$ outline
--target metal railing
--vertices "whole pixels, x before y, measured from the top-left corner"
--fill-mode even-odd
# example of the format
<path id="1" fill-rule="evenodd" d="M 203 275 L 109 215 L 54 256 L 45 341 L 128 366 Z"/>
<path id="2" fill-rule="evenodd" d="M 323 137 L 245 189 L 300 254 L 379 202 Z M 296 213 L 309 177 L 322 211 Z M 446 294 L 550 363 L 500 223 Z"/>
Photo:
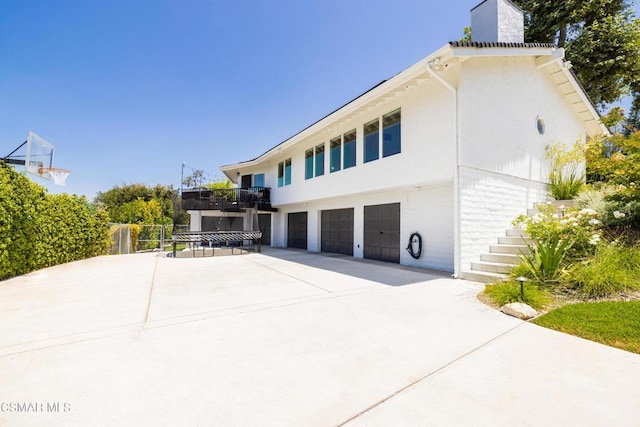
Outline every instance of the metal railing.
<path id="1" fill-rule="evenodd" d="M 190 189 L 182 191 L 182 208 L 186 210 L 223 210 L 230 211 L 251 208 L 270 211 L 272 210 L 270 196 L 271 189 L 267 187 L 252 187 L 248 188 L 216 189 Z"/>

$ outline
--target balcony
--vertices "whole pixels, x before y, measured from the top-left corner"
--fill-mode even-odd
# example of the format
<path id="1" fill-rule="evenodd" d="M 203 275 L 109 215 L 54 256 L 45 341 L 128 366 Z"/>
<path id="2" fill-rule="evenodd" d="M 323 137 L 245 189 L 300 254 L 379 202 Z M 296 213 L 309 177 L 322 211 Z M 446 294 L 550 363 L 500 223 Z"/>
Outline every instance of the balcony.
<path id="1" fill-rule="evenodd" d="M 182 191 L 182 208 L 185 210 L 217 210 L 227 212 L 242 212 L 252 208 L 260 211 L 277 212 L 277 209 L 272 208 L 270 200 L 270 188 L 264 187 L 251 187 L 249 188 L 215 189 L 200 188 L 196 189 L 186 189 Z"/>

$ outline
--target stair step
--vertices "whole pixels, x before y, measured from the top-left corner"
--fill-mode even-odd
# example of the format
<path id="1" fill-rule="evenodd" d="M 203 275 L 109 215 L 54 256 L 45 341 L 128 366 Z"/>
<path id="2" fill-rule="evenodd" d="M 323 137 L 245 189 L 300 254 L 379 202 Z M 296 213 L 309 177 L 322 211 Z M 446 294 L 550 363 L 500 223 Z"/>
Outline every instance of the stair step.
<path id="1" fill-rule="evenodd" d="M 508 280 L 508 275 L 496 273 L 476 271 L 466 271 L 461 273 L 460 278 L 463 279 L 483 283 L 491 283 Z"/>
<path id="2" fill-rule="evenodd" d="M 508 264 L 492 262 L 481 261 L 479 262 L 471 262 L 471 271 L 476 272 L 487 272 L 505 274 L 509 274 L 512 270 L 514 266 L 512 264 Z"/>
<path id="3" fill-rule="evenodd" d="M 517 228 L 513 229 L 507 229 L 506 232 L 506 236 L 509 237 L 518 237 L 516 236 L 524 237 L 528 237 L 528 235 L 525 230 Z"/>
<path id="4" fill-rule="evenodd" d="M 510 245 L 532 245 L 534 240 L 528 237 L 516 236 L 507 236 L 505 237 L 500 237 L 498 238 L 498 242 L 499 244 Z"/>
<path id="5" fill-rule="evenodd" d="M 522 261 L 519 255 L 513 254 L 488 253 L 490 254 L 480 254 L 480 260 L 486 262 L 500 263 L 504 264 L 517 265 Z"/>
<path id="6" fill-rule="evenodd" d="M 525 245 L 507 245 L 500 244 L 496 245 L 490 245 L 490 253 L 496 253 L 509 254 L 522 255 L 522 254 L 526 255 L 530 254 L 530 249 Z"/>

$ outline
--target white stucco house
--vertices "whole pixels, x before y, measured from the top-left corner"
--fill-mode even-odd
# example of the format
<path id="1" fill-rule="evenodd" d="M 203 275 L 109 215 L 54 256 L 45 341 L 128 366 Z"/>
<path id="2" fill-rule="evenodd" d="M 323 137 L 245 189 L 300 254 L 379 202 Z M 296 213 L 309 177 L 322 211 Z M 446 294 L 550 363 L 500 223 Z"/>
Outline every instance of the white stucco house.
<path id="1" fill-rule="evenodd" d="M 193 231 L 232 228 L 252 229 L 258 223 L 265 234 L 263 242 L 276 247 L 294 247 L 314 251 L 337 252 L 353 256 L 448 271 L 459 277 L 510 225 L 512 219 L 546 198 L 547 164 L 545 158 L 545 145 L 558 142 L 568 143 L 606 134 L 598 113 L 564 59 L 564 50 L 553 45 L 524 43 L 523 12 L 509 0 L 486 0 L 471 10 L 473 42 L 451 42 L 288 139 L 251 160 L 221 167 L 222 172 L 241 187 L 268 200 L 249 209 L 227 209 L 215 202 L 188 205 Z M 422 252 L 416 260 L 405 248 L 415 231 L 422 237 Z"/>

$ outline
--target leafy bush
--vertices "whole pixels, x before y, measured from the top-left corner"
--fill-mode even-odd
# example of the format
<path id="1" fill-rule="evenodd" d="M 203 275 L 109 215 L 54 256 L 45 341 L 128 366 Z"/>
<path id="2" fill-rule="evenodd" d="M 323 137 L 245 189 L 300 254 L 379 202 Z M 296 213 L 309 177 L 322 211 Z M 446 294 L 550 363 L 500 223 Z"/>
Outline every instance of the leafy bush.
<path id="1" fill-rule="evenodd" d="M 640 247 L 627 248 L 614 244 L 599 247 L 593 257 L 575 265 L 568 272 L 566 278 L 567 282 L 575 287 L 583 296 L 590 298 L 605 297 L 628 292 L 640 290 Z"/>
<path id="2" fill-rule="evenodd" d="M 600 185 L 605 185 L 609 191 L 605 194 L 606 208 L 602 218 L 607 228 L 615 230 L 640 230 L 640 131 L 626 137 L 620 134 L 614 135 L 606 139 L 597 139 L 590 142 L 587 152 L 588 177 L 590 181 Z"/>
<path id="3" fill-rule="evenodd" d="M 538 206 L 539 212 L 531 217 L 522 214 L 513 222 L 515 226 L 522 228 L 528 233 L 535 242 L 558 241 L 566 241 L 571 244 L 566 249 L 566 257 L 570 262 L 594 254 L 596 245 L 600 242 L 600 232 L 601 222 L 597 217 L 597 213 L 590 209 L 580 209 L 574 208 L 568 209 L 561 207 L 560 212 L 556 212 L 556 207 L 549 204 L 542 204 Z"/>
<path id="4" fill-rule="evenodd" d="M 105 212 L 92 209 L 85 198 L 67 194 L 49 195 L 43 187 L 32 182 L 26 177 L 15 171 L 12 167 L 0 162 L 0 280 L 29 272 L 41 268 L 105 253 L 109 243 L 108 218 Z"/>
<path id="5" fill-rule="evenodd" d="M 524 299 L 521 295 L 520 284 L 513 280 L 511 281 L 501 282 L 486 286 L 484 292 L 496 305 L 501 306 L 515 302 L 522 302 L 527 304 L 536 309 L 541 309 L 548 305 L 552 300 L 550 294 L 546 291 L 531 283 L 525 282 L 523 287 L 524 291 Z"/>

